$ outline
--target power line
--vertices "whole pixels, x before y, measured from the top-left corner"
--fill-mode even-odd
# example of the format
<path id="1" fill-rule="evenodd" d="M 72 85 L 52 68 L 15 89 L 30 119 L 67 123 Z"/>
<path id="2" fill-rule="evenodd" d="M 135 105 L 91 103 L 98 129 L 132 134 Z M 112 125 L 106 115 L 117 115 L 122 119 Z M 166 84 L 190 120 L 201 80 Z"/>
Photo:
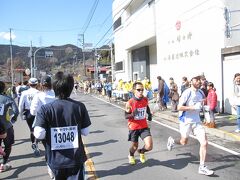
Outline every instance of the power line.
<path id="1" fill-rule="evenodd" d="M 95 46 L 95 49 L 96 47 L 104 38 L 111 29 L 113 27 L 114 23 L 113 23 L 109 29 L 107 31 L 98 42 Z M 131 0 L 125 9 L 129 9 L 128 8 L 134 0 Z M 123 15 L 124 11 L 120 14 L 120 17 Z"/>
<path id="2" fill-rule="evenodd" d="M 92 19 L 98 4 L 99 0 L 95 0 L 95 1 L 88 15 L 87 21 L 86 22 L 83 27 L 84 31 L 83 29 L 83 35 L 85 33 Z"/>

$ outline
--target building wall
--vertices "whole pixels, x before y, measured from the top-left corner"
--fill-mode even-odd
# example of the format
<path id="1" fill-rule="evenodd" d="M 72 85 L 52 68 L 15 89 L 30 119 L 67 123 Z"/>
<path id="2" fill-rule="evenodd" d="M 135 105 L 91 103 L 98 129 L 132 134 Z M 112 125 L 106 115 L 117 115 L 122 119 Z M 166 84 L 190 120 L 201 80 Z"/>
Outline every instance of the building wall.
<path id="1" fill-rule="evenodd" d="M 225 34 L 226 26 L 224 11 L 226 7 L 231 11 L 237 11 L 231 13 L 230 26 L 240 24 L 240 1 L 232 0 L 185 0 L 181 1 L 171 0 L 156 0 L 149 5 L 151 1 L 147 1 L 139 7 L 138 11 L 131 12 L 126 10 L 121 28 L 114 32 L 116 50 L 115 60 L 124 59 L 129 66 L 131 63 L 131 56 L 125 55 L 130 53 L 134 49 L 145 46 L 149 46 L 150 68 L 150 79 L 153 83 L 153 87 L 157 87 L 157 81 L 156 77 L 159 75 L 163 77 L 168 84 L 168 78 L 173 77 L 176 83 L 180 86 L 182 77 L 187 76 L 189 80 L 192 76 L 204 74 L 208 80 L 214 83 L 217 90 L 218 98 L 221 107 L 221 102 L 225 103 L 227 112 L 232 111 L 227 101 L 231 93 L 231 88 L 224 88 L 232 86 L 232 80 L 229 82 L 237 68 L 231 67 L 240 64 L 240 59 L 232 57 L 235 61 L 224 61 L 221 54 L 222 48 L 236 46 L 240 44 L 240 31 L 233 31 L 230 38 L 226 38 Z M 119 76 L 127 76 L 131 79 L 131 68 L 124 72 Z"/>
<path id="2" fill-rule="evenodd" d="M 148 1 L 138 1 L 134 1 L 129 5 L 123 1 L 115 0 L 113 3 L 113 14 L 114 20 L 118 19 L 121 14 L 122 20 L 122 25 L 116 29 L 114 33 L 115 53 L 115 62 L 124 61 L 124 70 L 121 72 L 117 72 L 115 78 L 119 79 L 123 77 L 127 79 L 133 79 L 132 73 L 132 69 L 129 63 L 131 63 L 131 51 L 141 47 L 152 45 L 155 43 L 155 36 L 156 38 L 155 29 L 155 13 L 154 6 L 148 5 Z M 127 9 L 125 11 L 119 10 L 120 6 Z M 124 1 L 127 2 L 129 1 Z"/>
<path id="3" fill-rule="evenodd" d="M 230 11 L 230 15 L 229 26 L 232 27 L 231 36 L 230 38 L 226 38 L 225 41 L 225 46 L 227 47 L 238 46 L 240 41 L 240 30 L 235 31 L 236 29 L 240 29 L 240 1 L 238 0 L 225 0 L 225 7 Z"/>

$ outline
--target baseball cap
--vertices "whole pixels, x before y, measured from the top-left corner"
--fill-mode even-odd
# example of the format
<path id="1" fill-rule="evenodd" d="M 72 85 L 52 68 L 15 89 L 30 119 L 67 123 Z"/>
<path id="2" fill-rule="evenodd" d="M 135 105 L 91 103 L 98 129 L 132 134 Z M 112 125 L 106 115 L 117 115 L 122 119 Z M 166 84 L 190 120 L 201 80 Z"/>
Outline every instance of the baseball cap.
<path id="1" fill-rule="evenodd" d="M 29 84 L 34 85 L 38 84 L 38 80 L 35 78 L 30 78 L 28 82 Z"/>
<path id="2" fill-rule="evenodd" d="M 51 77 L 47 75 L 45 77 L 44 75 L 41 79 L 41 84 L 44 85 L 51 85 Z"/>

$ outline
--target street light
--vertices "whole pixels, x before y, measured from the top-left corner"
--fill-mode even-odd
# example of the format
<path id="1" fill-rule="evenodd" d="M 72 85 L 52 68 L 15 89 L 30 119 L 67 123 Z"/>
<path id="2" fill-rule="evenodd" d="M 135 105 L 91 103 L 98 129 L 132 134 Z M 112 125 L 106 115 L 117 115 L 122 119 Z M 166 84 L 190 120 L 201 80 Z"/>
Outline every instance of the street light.
<path id="1" fill-rule="evenodd" d="M 33 78 L 34 76 L 36 79 L 36 53 L 40 50 L 45 48 L 46 47 L 41 47 L 37 49 L 36 49 L 34 53 L 33 54 L 34 60 L 33 64 L 34 68 L 33 66 L 34 72 Z"/>

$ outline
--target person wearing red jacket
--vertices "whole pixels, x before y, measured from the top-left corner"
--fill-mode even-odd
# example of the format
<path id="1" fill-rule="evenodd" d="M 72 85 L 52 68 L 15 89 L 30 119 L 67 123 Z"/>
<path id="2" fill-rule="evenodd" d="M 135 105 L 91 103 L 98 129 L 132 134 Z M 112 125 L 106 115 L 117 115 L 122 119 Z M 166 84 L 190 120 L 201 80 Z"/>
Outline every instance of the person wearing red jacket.
<path id="1" fill-rule="evenodd" d="M 208 92 L 207 101 L 207 106 L 209 106 L 210 122 L 205 124 L 207 125 L 206 126 L 210 128 L 214 128 L 216 127 L 215 120 L 215 115 L 214 117 L 215 110 L 217 106 L 217 98 L 216 89 L 214 88 L 214 84 L 212 82 L 208 82 L 207 87 Z"/>

